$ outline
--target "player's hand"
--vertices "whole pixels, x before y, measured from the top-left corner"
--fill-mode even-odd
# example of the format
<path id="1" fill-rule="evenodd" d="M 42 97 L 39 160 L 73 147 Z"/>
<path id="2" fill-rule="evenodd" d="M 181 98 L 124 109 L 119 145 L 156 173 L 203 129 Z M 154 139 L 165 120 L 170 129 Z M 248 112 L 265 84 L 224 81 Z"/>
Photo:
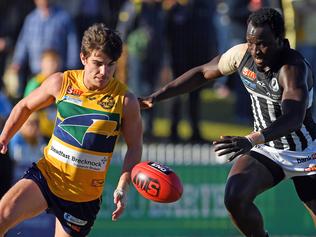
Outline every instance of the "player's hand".
<path id="1" fill-rule="evenodd" d="M 148 97 L 142 98 L 138 98 L 138 101 L 141 109 L 149 109 L 153 107 L 154 103 L 154 98 L 150 96 Z"/>
<path id="2" fill-rule="evenodd" d="M 5 142 L 0 142 L 0 152 L 1 154 L 5 154 L 7 151 L 7 144 L 3 143 Z"/>
<path id="3" fill-rule="evenodd" d="M 114 221 L 118 220 L 118 219 L 124 211 L 126 207 L 127 203 L 127 192 L 124 190 L 119 188 L 114 191 L 113 195 L 114 201 L 113 199 L 115 206 L 116 204 L 116 209 L 112 214 L 112 220 Z"/>
<path id="4" fill-rule="evenodd" d="M 231 153 L 233 153 L 228 159 L 229 162 L 236 158 L 238 156 L 242 154 L 246 153 L 250 151 L 254 145 L 252 141 L 248 138 L 247 137 L 233 136 L 224 136 L 219 140 L 212 142 L 215 146 L 215 153 L 216 151 L 219 156 L 225 155 Z"/>

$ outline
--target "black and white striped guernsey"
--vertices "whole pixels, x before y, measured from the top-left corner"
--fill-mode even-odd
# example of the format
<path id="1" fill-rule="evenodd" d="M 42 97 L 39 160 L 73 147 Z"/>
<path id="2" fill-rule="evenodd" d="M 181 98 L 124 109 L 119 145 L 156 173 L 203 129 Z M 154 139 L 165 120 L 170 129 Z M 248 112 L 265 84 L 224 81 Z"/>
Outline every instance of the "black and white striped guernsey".
<path id="1" fill-rule="evenodd" d="M 278 78 L 280 69 L 286 62 L 279 62 L 279 65 L 274 69 L 272 69 L 267 72 L 262 72 L 258 71 L 250 53 L 246 52 L 238 68 L 238 72 L 243 83 L 250 95 L 252 103 L 252 110 L 254 118 L 254 131 L 259 131 L 269 126 L 275 120 L 282 115 L 281 103 L 283 88 L 279 85 Z M 311 108 L 313 103 L 313 90 L 311 85 L 309 91 L 309 103 L 303 123 L 301 128 L 278 139 L 266 143 L 266 145 L 279 149 L 295 151 L 301 151 L 311 144 L 316 137 L 316 123 L 313 121 Z M 300 60 L 304 60 L 302 56 L 294 50 L 288 48 L 281 57 L 281 61 L 289 61 L 289 57 L 295 58 Z M 306 61 L 305 62 L 309 69 L 309 67 Z M 312 77 L 311 73 L 308 74 Z"/>

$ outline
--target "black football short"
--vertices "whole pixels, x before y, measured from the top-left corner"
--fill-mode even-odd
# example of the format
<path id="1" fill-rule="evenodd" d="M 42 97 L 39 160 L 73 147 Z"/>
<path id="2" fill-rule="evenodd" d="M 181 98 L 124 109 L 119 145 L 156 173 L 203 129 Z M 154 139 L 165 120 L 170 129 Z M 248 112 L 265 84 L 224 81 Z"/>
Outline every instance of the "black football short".
<path id="1" fill-rule="evenodd" d="M 58 219 L 67 233 L 74 237 L 82 237 L 87 236 L 91 229 L 93 225 L 100 208 L 102 202 L 101 198 L 93 201 L 85 202 L 75 202 L 64 200 L 58 197 L 51 192 L 44 177 L 41 172 L 37 167 L 35 163 L 33 163 L 33 166 L 26 171 L 23 178 L 33 180 L 39 187 L 48 204 L 48 208 L 46 211 L 55 215 Z"/>

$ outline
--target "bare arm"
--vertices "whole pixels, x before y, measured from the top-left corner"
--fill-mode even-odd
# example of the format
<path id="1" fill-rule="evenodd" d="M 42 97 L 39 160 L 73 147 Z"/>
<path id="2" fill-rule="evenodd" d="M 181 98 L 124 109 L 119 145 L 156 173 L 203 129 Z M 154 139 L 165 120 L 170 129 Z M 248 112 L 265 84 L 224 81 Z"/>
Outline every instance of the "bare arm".
<path id="1" fill-rule="evenodd" d="M 24 98 L 16 104 L 11 112 L 7 121 L 0 136 L 0 147 L 1 153 L 5 153 L 7 150 L 7 145 L 9 141 L 14 135 L 22 126 L 30 115 L 33 112 L 46 107 L 53 103 L 54 103 L 55 99 L 58 95 L 61 87 L 62 81 L 62 73 L 56 73 L 51 76 L 43 82 L 41 86 L 36 89 L 28 96 Z"/>
<path id="2" fill-rule="evenodd" d="M 286 65 L 281 69 L 279 81 L 281 86 L 283 87 L 282 101 L 281 105 L 282 109 L 282 115 L 276 120 L 267 128 L 261 131 L 264 137 L 265 141 L 270 141 L 275 139 L 286 135 L 300 128 L 302 125 L 305 115 L 306 110 L 308 103 L 307 68 L 302 62 L 301 64 L 297 65 Z"/>
<path id="3" fill-rule="evenodd" d="M 147 97 L 138 99 L 142 108 L 151 108 L 154 102 L 164 100 L 175 96 L 193 91 L 204 85 L 209 81 L 214 80 L 224 75 L 228 75 L 236 71 L 247 49 L 247 44 L 241 44 L 233 47 L 226 52 L 222 55 L 218 55 L 209 62 L 203 65 L 198 66 L 189 70 L 182 75 L 158 90 Z M 202 73 L 203 77 L 196 77 L 194 76 Z"/>
<path id="4" fill-rule="evenodd" d="M 208 81 L 216 78 L 222 76 L 220 72 L 217 67 L 218 62 L 220 57 L 218 56 L 213 59 L 213 60 L 206 64 L 195 67 L 186 72 L 179 77 L 164 86 L 158 90 L 147 97 L 139 99 L 140 104 L 142 108 L 151 108 L 153 105 L 153 103 L 193 91 L 199 88 L 207 83 Z M 194 77 L 199 74 L 203 74 L 205 78 L 201 77 Z"/>
<path id="5" fill-rule="evenodd" d="M 132 93 L 127 93 L 124 103 L 123 115 L 122 128 L 122 133 L 124 137 L 125 141 L 127 145 L 127 152 L 126 152 L 123 164 L 122 171 L 117 187 L 117 190 L 122 190 L 122 195 L 117 197 L 116 198 L 114 194 L 114 202 L 117 206 L 116 210 L 112 213 L 112 220 L 117 220 L 122 213 L 125 207 L 124 201 L 122 200 L 126 194 L 129 185 L 131 180 L 131 171 L 135 164 L 140 163 L 142 151 L 142 122 L 141 118 L 139 105 L 136 97 Z"/>

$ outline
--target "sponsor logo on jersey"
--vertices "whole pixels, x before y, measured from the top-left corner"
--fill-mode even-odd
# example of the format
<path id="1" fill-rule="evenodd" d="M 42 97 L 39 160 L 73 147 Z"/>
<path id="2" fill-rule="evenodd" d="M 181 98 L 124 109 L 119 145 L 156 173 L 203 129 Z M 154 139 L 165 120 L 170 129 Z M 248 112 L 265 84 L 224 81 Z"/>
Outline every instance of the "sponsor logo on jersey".
<path id="1" fill-rule="evenodd" d="M 308 172 L 315 171 L 316 171 L 316 165 L 314 164 L 310 164 L 309 167 L 304 169 L 304 171 Z"/>
<path id="2" fill-rule="evenodd" d="M 65 95 L 63 98 L 63 100 L 69 102 L 73 104 L 82 105 L 82 100 L 81 100 L 77 98 L 75 98 Z"/>
<path id="3" fill-rule="evenodd" d="M 103 135 L 107 138 L 113 134 L 116 129 L 117 125 L 117 121 L 109 120 L 109 115 L 99 114 L 83 114 L 81 115 L 77 115 L 68 117 L 58 124 L 58 128 L 59 127 L 68 134 L 82 146 L 84 142 L 85 136 L 89 133 L 93 133 Z"/>
<path id="4" fill-rule="evenodd" d="M 248 68 L 247 67 L 243 67 L 242 71 L 242 75 L 246 77 L 246 78 L 251 80 L 254 81 L 256 80 L 256 73 L 252 71 Z"/>
<path id="5" fill-rule="evenodd" d="M 82 91 L 78 89 L 76 89 L 70 86 L 69 85 L 66 91 L 66 94 L 69 94 L 75 96 L 81 96 L 82 93 L 83 95 L 83 91 Z"/>
<path id="6" fill-rule="evenodd" d="M 89 221 L 82 220 L 78 218 L 73 216 L 70 214 L 65 212 L 64 215 L 64 219 L 68 222 L 79 226 L 83 226 L 87 224 L 88 222 Z"/>
<path id="7" fill-rule="evenodd" d="M 49 149 L 48 154 L 52 157 L 63 163 L 76 167 L 83 169 L 91 170 L 101 172 L 105 170 L 106 164 L 108 157 L 106 156 L 94 155 L 81 152 L 72 149 L 55 140 L 53 140 Z"/>
<path id="8" fill-rule="evenodd" d="M 242 81 L 247 88 L 254 90 L 257 88 L 257 84 L 251 81 L 246 79 L 242 76 L 241 77 Z"/>
<path id="9" fill-rule="evenodd" d="M 298 164 L 307 162 L 311 160 L 316 160 L 316 153 L 313 153 L 313 154 L 307 157 L 303 158 L 298 158 L 296 159 Z M 316 168 L 316 165 L 315 166 Z"/>
<path id="10" fill-rule="evenodd" d="M 273 77 L 271 80 L 269 85 L 271 89 L 275 92 L 279 91 L 279 86 L 277 78 Z"/>
<path id="11" fill-rule="evenodd" d="M 96 96 L 88 96 L 87 99 L 91 101 L 96 100 Z"/>
<path id="12" fill-rule="evenodd" d="M 110 95 L 107 95 L 103 96 L 98 102 L 97 100 L 97 104 L 101 106 L 104 109 L 112 109 L 115 103 L 115 102 L 114 98 Z"/>

